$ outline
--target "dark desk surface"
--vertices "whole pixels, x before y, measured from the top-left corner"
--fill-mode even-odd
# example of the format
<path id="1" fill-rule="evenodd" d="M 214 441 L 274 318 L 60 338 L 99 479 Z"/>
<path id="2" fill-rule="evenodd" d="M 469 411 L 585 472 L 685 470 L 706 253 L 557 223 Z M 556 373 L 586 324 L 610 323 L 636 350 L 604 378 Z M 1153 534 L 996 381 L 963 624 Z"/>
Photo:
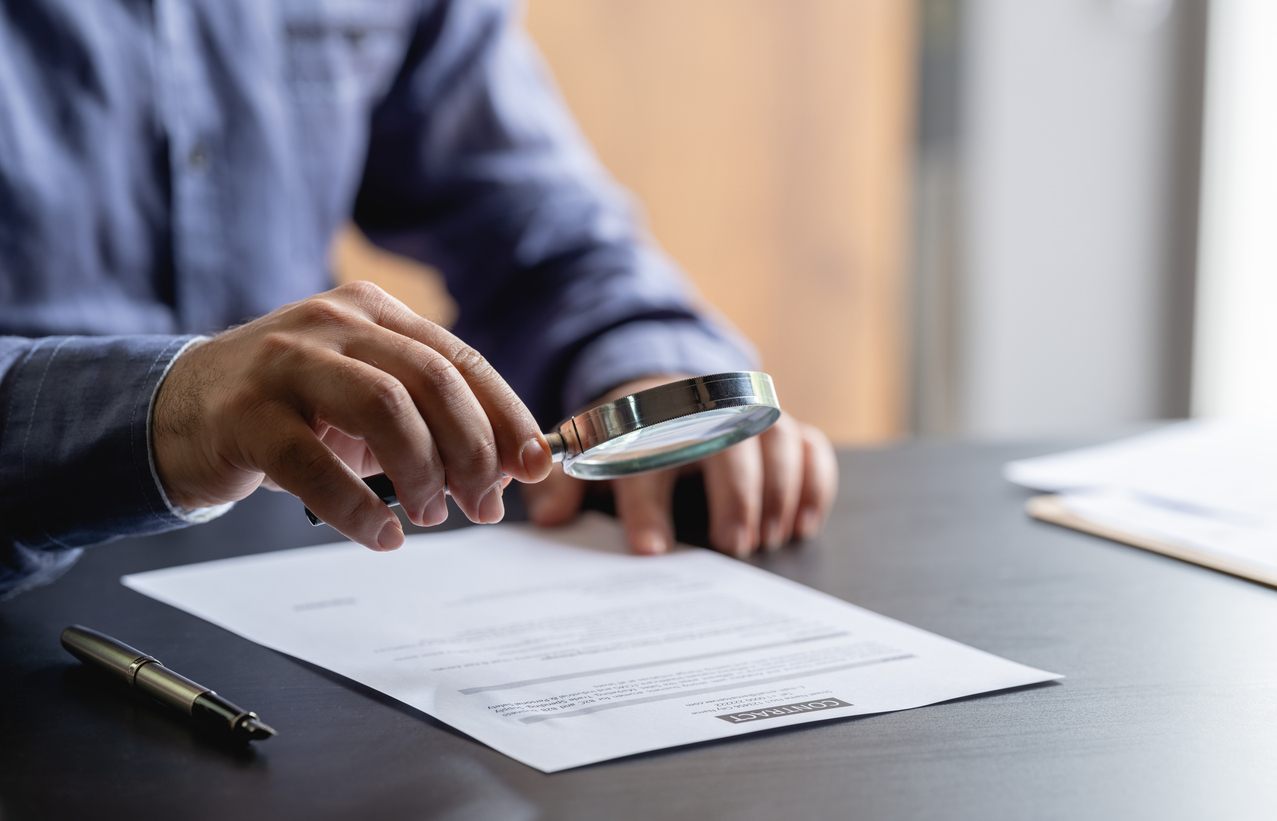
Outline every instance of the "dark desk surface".
<path id="1" fill-rule="evenodd" d="M 1089 818 L 1277 818 L 1277 590 L 1032 521 L 1021 512 L 1025 494 L 999 478 L 1003 461 L 1055 448 L 924 444 L 841 454 L 843 485 L 835 516 L 820 540 L 758 561 L 768 569 L 901 620 L 1012 659 L 1068 675 L 1064 682 L 893 714 L 817 724 L 654 753 L 548 776 L 515 762 L 380 694 L 246 641 L 118 585 L 122 573 L 332 540 L 331 530 L 308 528 L 294 499 L 259 493 L 218 522 L 186 531 L 95 548 L 58 583 L 0 605 L 0 818 L 119 817 L 178 818 L 594 819 Z M 78 622 L 120 637 L 259 713 L 281 734 L 245 752 L 221 747 L 157 704 L 104 685 L 59 648 L 58 633 Z"/>

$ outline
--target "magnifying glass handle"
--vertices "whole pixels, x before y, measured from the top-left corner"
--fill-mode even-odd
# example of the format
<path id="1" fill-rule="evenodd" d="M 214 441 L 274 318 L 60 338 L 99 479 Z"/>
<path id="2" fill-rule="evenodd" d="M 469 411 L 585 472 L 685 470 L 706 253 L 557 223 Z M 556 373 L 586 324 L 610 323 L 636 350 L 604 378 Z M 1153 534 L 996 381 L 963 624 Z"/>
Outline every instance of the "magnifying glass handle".
<path id="1" fill-rule="evenodd" d="M 387 506 L 394 507 L 400 504 L 394 487 L 390 479 L 384 473 L 364 478 L 364 482 Z M 552 461 L 556 463 L 563 461 L 568 452 L 568 446 L 564 436 L 558 431 L 544 434 L 550 449 Z M 312 526 L 317 526 L 325 524 L 306 506 L 305 513 Z M 445 493 L 449 492 L 445 484 Z"/>

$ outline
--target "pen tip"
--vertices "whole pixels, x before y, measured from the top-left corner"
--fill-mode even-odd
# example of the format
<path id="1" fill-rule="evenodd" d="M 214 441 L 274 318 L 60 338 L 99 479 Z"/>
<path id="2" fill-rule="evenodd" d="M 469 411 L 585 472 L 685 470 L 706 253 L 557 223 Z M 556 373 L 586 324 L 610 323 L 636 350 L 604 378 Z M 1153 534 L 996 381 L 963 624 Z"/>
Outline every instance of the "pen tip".
<path id="1" fill-rule="evenodd" d="M 239 728 L 249 740 L 262 740 L 277 735 L 275 730 L 254 716 L 250 716 L 241 721 Z"/>

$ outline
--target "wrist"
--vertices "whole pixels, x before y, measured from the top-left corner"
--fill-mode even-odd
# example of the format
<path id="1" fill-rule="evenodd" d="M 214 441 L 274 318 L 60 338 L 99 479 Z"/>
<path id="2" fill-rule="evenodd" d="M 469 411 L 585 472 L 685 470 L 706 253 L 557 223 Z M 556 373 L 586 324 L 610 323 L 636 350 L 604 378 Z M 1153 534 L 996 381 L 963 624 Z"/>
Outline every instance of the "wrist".
<path id="1" fill-rule="evenodd" d="M 163 497 L 175 514 L 214 506 L 225 500 L 205 499 L 195 488 L 193 464 L 196 460 L 189 444 L 200 437 L 198 406 L 203 402 L 189 383 L 189 370 L 193 354 L 210 340 L 206 337 L 198 337 L 186 345 L 174 358 L 153 392 L 149 413 L 150 453 L 154 477 Z"/>

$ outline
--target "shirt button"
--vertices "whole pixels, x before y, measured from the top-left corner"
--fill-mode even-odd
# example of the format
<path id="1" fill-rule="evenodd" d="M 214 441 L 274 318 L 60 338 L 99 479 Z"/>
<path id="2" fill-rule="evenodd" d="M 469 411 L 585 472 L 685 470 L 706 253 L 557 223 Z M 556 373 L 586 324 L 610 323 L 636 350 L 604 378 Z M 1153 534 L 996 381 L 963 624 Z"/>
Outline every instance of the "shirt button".
<path id="1" fill-rule="evenodd" d="M 201 143 L 196 143 L 191 148 L 188 154 L 188 165 L 194 169 L 199 170 L 205 167 L 208 161 L 208 156 L 206 147 Z"/>

